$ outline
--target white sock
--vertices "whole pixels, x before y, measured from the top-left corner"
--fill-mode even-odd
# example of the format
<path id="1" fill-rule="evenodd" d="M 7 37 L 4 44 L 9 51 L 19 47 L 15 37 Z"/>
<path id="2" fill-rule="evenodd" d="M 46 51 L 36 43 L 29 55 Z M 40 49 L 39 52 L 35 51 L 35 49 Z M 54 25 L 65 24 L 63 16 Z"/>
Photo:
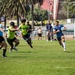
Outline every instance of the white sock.
<path id="1" fill-rule="evenodd" d="M 64 51 L 66 49 L 66 45 L 65 42 L 61 42 L 63 43 Z"/>

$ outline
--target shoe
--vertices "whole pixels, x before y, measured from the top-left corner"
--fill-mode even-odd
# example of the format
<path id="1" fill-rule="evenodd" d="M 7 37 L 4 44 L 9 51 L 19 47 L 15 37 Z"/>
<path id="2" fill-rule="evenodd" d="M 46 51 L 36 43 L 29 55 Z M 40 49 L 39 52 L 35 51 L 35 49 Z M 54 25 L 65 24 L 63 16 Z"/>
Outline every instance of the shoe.
<path id="1" fill-rule="evenodd" d="M 53 41 L 51 40 L 50 40 L 51 42 Z"/>
<path id="2" fill-rule="evenodd" d="M 12 49 L 8 50 L 11 52 L 12 52 Z"/>
<path id="3" fill-rule="evenodd" d="M 50 40 L 45 40 L 48 42 Z"/>
<path id="4" fill-rule="evenodd" d="M 4 55 L 2 57 L 6 58 L 8 56 Z"/>
<path id="5" fill-rule="evenodd" d="M 65 47 L 64 49 L 64 53 L 66 51 Z"/>
<path id="6" fill-rule="evenodd" d="M 14 45 L 13 49 L 17 51 L 18 51 L 16 47 Z"/>

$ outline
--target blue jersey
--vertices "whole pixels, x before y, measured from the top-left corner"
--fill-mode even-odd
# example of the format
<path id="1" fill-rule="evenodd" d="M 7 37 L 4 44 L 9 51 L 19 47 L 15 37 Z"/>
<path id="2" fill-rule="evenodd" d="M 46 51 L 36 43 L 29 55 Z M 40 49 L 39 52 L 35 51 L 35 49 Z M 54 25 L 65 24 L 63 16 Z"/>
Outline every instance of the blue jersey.
<path id="1" fill-rule="evenodd" d="M 52 31 L 52 26 L 49 24 L 47 24 L 46 27 L 46 29 Z"/>
<path id="2" fill-rule="evenodd" d="M 0 36 L 3 36 L 3 33 L 0 29 Z M 0 28 L 3 28 L 2 24 L 0 24 Z"/>
<path id="3" fill-rule="evenodd" d="M 59 30 L 61 31 L 56 33 L 56 34 L 59 39 L 62 35 L 64 35 L 61 29 L 61 28 L 65 26 L 61 25 L 57 25 L 59 26 L 55 26 L 54 29 L 55 31 Z"/>

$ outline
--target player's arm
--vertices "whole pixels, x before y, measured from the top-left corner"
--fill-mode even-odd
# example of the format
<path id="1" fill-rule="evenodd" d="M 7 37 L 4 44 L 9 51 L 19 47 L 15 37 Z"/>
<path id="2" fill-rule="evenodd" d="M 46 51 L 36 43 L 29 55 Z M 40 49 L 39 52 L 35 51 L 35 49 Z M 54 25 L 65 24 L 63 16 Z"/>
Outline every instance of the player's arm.
<path id="1" fill-rule="evenodd" d="M 0 31 L 2 31 L 4 35 L 4 36 L 8 36 L 7 35 L 1 27 L 0 26 Z"/>
<path id="2" fill-rule="evenodd" d="M 9 27 L 9 30 L 13 32 L 18 31 L 18 28 L 13 27 Z"/>
<path id="3" fill-rule="evenodd" d="M 10 31 L 14 31 L 12 32 L 17 31 L 17 29 L 11 28 Z"/>
<path id="4" fill-rule="evenodd" d="M 53 34 L 55 34 L 61 31 L 59 30 L 53 29 Z"/>

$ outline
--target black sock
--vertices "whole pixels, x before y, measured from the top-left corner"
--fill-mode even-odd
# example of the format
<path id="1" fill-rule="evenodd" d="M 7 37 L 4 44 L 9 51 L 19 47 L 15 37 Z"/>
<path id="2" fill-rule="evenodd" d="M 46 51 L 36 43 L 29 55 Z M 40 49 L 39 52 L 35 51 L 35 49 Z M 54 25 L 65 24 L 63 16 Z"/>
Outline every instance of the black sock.
<path id="1" fill-rule="evenodd" d="M 31 48 L 34 48 L 32 47 L 34 46 L 30 45 Z"/>
<path id="2" fill-rule="evenodd" d="M 6 53 L 6 49 L 3 49 L 3 56 L 7 56 L 5 55 Z"/>

